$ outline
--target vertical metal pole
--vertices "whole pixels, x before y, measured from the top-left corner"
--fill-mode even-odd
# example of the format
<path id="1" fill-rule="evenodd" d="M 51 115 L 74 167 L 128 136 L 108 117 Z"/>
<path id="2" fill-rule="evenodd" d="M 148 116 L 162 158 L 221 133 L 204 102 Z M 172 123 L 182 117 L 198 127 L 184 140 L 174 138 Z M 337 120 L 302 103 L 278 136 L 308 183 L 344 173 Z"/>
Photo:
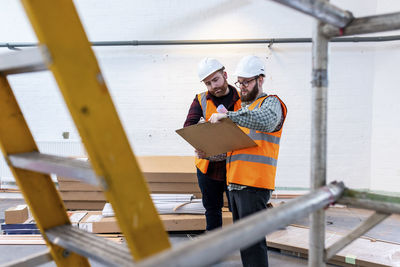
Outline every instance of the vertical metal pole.
<path id="1" fill-rule="evenodd" d="M 313 31 L 312 62 L 313 66 L 312 91 L 312 107 L 311 154 L 311 188 L 313 192 L 326 184 L 326 171 L 327 115 L 327 85 L 328 87 L 327 76 L 328 48 L 328 39 L 322 33 L 322 29 L 323 23 L 316 21 Z M 309 242 L 309 256 L 308 267 L 318 267 L 325 266 L 324 258 L 325 236 L 325 211 L 321 209 L 310 215 L 311 223 Z"/>

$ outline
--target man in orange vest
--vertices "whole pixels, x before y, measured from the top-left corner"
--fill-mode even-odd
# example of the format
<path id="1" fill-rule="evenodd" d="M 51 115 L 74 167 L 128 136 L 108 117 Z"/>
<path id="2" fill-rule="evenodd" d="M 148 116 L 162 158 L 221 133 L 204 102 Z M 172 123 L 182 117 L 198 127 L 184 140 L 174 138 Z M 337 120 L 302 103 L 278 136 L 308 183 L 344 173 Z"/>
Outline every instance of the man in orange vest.
<path id="1" fill-rule="evenodd" d="M 196 124 L 203 118 L 206 122 L 216 110 L 224 110 L 233 111 L 238 110 L 241 106 L 240 98 L 237 90 L 227 82 L 227 75 L 222 64 L 217 60 L 213 58 L 205 58 L 199 63 L 198 70 L 199 81 L 205 84 L 207 91 L 196 95 L 192 103 L 187 116 L 184 127 Z M 195 151 L 197 156 L 196 161 L 198 183 L 202 193 L 202 201 L 206 210 L 205 214 L 206 218 L 206 230 L 208 231 L 222 226 L 222 218 L 223 196 L 224 191 L 227 192 L 226 175 L 226 154 L 219 155 L 206 159 L 203 151 Z"/>
<path id="2" fill-rule="evenodd" d="M 265 74 L 264 65 L 260 58 L 253 56 L 245 56 L 238 64 L 235 74 L 237 78 L 236 86 L 240 88 L 242 105 L 241 109 L 237 111 L 229 111 L 224 114 L 216 113 L 211 116 L 210 121 L 216 124 L 220 119 L 228 117 L 234 122 L 249 136 L 257 143 L 257 147 L 236 150 L 227 153 L 227 178 L 230 202 L 234 222 L 264 209 L 275 187 L 275 178 L 279 149 L 280 138 L 287 111 L 286 106 L 278 96 L 265 94 L 262 90 Z M 268 266 L 268 261 L 266 241 L 264 237 L 260 237 L 261 241 L 241 251 L 241 258 L 244 266 Z"/>

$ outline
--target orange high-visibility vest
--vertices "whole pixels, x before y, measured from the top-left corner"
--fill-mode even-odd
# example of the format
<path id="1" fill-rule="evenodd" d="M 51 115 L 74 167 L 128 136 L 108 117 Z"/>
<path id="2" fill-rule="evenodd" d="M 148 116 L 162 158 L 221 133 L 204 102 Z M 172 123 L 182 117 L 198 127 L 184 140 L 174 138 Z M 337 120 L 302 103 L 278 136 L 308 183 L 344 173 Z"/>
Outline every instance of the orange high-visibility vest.
<path id="1" fill-rule="evenodd" d="M 207 121 L 208 121 L 213 113 L 217 113 L 217 108 L 211 99 L 207 99 L 208 91 L 202 93 L 197 95 L 197 97 L 203 112 L 203 118 Z M 197 158 L 196 156 L 195 160 L 195 164 L 196 166 L 202 173 L 206 174 L 208 169 L 209 164 L 209 160 Z M 241 106 L 241 101 L 240 99 L 235 102 L 234 107 L 234 111 L 240 110 Z M 230 90 L 234 90 L 235 89 L 230 88 Z"/>
<path id="2" fill-rule="evenodd" d="M 260 107 L 264 100 L 268 97 L 276 97 L 281 103 L 283 114 L 283 119 L 282 126 L 279 131 L 273 132 L 271 133 L 258 131 L 244 127 L 240 127 L 247 135 L 253 139 L 258 146 L 244 149 L 236 150 L 227 155 L 227 182 L 230 183 L 274 190 L 275 186 L 275 181 L 276 169 L 279 151 L 279 145 L 284 121 L 286 117 L 287 109 L 285 105 L 280 98 L 274 95 L 270 95 L 255 100 L 247 109 L 252 110 Z"/>

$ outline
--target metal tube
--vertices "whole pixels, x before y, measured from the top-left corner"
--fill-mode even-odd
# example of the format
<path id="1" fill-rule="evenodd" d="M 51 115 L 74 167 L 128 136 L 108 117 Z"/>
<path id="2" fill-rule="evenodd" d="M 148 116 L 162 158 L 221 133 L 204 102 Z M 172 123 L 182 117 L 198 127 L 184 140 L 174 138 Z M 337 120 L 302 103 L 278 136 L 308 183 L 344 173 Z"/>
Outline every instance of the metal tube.
<path id="1" fill-rule="evenodd" d="M 393 203 L 368 199 L 357 198 L 351 197 L 344 197 L 339 200 L 338 199 L 338 203 L 351 207 L 365 209 L 374 210 L 378 212 L 385 213 L 393 213 L 400 214 L 400 204 L 398 203 Z"/>
<path id="2" fill-rule="evenodd" d="M 288 43 L 311 43 L 313 38 L 268 38 L 266 39 L 225 39 L 203 40 L 154 40 L 150 41 L 146 40 L 140 41 L 141 40 L 125 41 L 105 41 L 91 42 L 92 46 L 146 46 L 179 45 L 205 45 L 228 44 L 265 44 Z M 400 35 L 393 35 L 391 36 L 358 37 L 346 37 L 332 38 L 329 42 L 375 42 L 396 41 L 400 40 Z M 23 47 L 35 47 L 39 44 L 26 42 L 16 43 L 8 43 L 0 43 L 0 47 L 4 48 L 15 49 Z"/>
<path id="3" fill-rule="evenodd" d="M 301 197 L 292 200 L 276 208 L 259 212 L 222 229 L 211 232 L 193 241 L 181 243 L 169 250 L 139 262 L 135 266 L 145 267 L 152 266 L 208 266 L 214 263 L 239 249 L 245 248 L 261 239 L 265 238 L 265 235 L 283 226 L 287 225 L 296 219 L 301 218 L 314 211 L 325 207 L 340 197 L 344 189 L 343 183 L 334 183 Z"/>
<path id="4" fill-rule="evenodd" d="M 12 154 L 7 157 L 12 166 L 22 169 L 49 174 L 55 174 L 58 176 L 71 178 L 96 186 L 105 186 L 104 177 L 96 175 L 88 161 L 83 161 L 81 160 L 63 157 L 35 152 Z"/>
<path id="5" fill-rule="evenodd" d="M 400 29 L 400 12 L 395 13 L 379 15 L 357 18 L 352 21 L 348 26 L 342 29 L 331 25 L 325 25 L 323 28 L 323 34 L 329 37 L 339 36 L 343 36 L 359 34 L 373 33 L 387 31 L 396 30 Z"/>
<path id="6" fill-rule="evenodd" d="M 354 18 L 351 12 L 343 10 L 323 0 L 272 0 L 274 1 L 292 8 L 297 10 L 301 12 L 312 16 L 323 22 L 334 25 L 334 26 L 342 28 L 349 24 Z"/>
<path id="7" fill-rule="evenodd" d="M 311 189 L 316 190 L 326 184 L 326 146 L 327 124 L 327 93 L 328 81 L 327 76 L 328 54 L 328 40 L 321 32 L 323 24 L 316 20 L 313 32 L 312 62 L 313 66 L 312 93 L 312 118 L 311 141 Z M 310 216 L 310 220 L 311 226 L 309 239 L 310 239 L 309 257 L 308 266 L 313 267 L 318 267 L 325 266 L 324 257 L 325 231 L 325 210 L 318 210 Z"/>
<path id="8" fill-rule="evenodd" d="M 49 250 L 45 250 L 45 251 L 40 252 L 27 256 L 23 257 L 23 258 L 6 263 L 4 263 L 0 264 L 0 267 L 26 267 L 37 266 L 53 261 L 53 259 L 51 255 Z"/>
<path id="9" fill-rule="evenodd" d="M 378 224 L 389 216 L 391 214 L 387 214 L 375 213 L 372 215 L 360 225 L 345 236 L 333 244 L 328 248 L 326 250 L 326 260 L 328 260 L 332 257 L 338 252 L 351 243 L 356 239 L 362 235 L 367 232 L 376 225 Z"/>

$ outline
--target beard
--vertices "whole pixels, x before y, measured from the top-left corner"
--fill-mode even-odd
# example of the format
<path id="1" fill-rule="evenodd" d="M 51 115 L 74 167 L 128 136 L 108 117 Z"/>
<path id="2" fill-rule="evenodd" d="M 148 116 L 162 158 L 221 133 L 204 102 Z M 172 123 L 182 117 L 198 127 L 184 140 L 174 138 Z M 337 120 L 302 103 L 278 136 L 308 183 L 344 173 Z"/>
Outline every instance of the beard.
<path id="1" fill-rule="evenodd" d="M 257 95 L 258 97 L 259 89 L 257 81 L 253 89 L 253 90 L 246 95 L 241 94 L 241 101 L 246 102 L 252 102 L 256 99 Z"/>
<path id="2" fill-rule="evenodd" d="M 214 88 L 213 91 L 214 92 L 219 91 L 217 90 L 221 90 L 222 91 L 217 94 L 215 93 L 212 94 L 215 95 L 217 97 L 221 97 L 226 95 L 227 93 L 228 88 L 228 84 L 227 79 L 224 78 L 224 84 L 222 86 Z"/>

